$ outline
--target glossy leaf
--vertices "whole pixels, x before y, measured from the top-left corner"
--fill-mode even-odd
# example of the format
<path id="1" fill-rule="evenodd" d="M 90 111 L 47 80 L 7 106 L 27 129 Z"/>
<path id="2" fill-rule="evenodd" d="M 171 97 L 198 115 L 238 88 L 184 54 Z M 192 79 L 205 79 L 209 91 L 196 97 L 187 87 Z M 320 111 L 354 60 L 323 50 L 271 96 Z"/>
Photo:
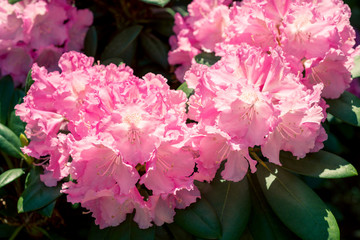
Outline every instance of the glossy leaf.
<path id="1" fill-rule="evenodd" d="M 330 106 L 327 110 L 329 113 L 347 123 L 356 126 L 360 126 L 360 99 L 354 95 L 346 91 L 337 99 L 328 99 L 326 103 Z"/>
<path id="2" fill-rule="evenodd" d="M 316 240 L 329 239 L 340 239 L 340 234 L 339 229 L 335 218 L 331 212 L 319 197 L 304 183 L 295 176 L 280 167 L 270 163 L 266 163 L 266 167 L 259 165 L 256 174 L 262 190 L 269 204 L 275 213 L 286 226 L 302 239 L 312 239 Z"/>
<path id="3" fill-rule="evenodd" d="M 87 32 L 84 43 L 84 53 L 88 56 L 92 56 L 93 58 L 96 54 L 98 42 L 97 32 L 95 26 L 91 26 Z"/>
<path id="4" fill-rule="evenodd" d="M 200 64 L 205 64 L 203 65 L 211 66 L 217 62 L 219 59 L 220 61 L 220 57 L 214 55 L 216 54 L 212 53 L 208 53 L 204 52 L 195 56 L 195 61 Z"/>
<path id="5" fill-rule="evenodd" d="M 32 70 L 30 70 L 27 75 L 26 81 L 25 84 L 25 93 L 26 95 L 31 86 L 34 82 L 34 80 L 32 78 Z"/>
<path id="6" fill-rule="evenodd" d="M 167 59 L 169 50 L 165 44 L 158 38 L 152 34 L 150 33 L 144 33 L 140 35 L 141 44 L 147 56 L 153 61 L 161 66 L 166 70 L 169 66 Z"/>
<path id="7" fill-rule="evenodd" d="M 355 56 L 354 59 L 354 65 L 351 71 L 352 78 L 355 78 L 360 77 L 360 56 Z"/>
<path id="8" fill-rule="evenodd" d="M 206 199 L 202 198 L 185 209 L 175 211 L 177 212 L 174 218 L 176 224 L 182 227 L 183 229 L 197 237 L 208 239 L 217 239 L 221 237 L 221 224 L 214 209 Z"/>
<path id="9" fill-rule="evenodd" d="M 246 227 L 250 215 L 251 205 L 249 187 L 247 178 L 245 178 L 239 182 L 223 181 L 219 175 L 209 184 L 203 184 L 201 188 L 202 198 L 205 198 L 215 210 L 218 217 L 221 223 L 222 229 L 222 235 L 219 239 L 223 240 L 230 239 L 239 239 Z"/>
<path id="10" fill-rule="evenodd" d="M 295 157 L 289 152 L 280 152 L 280 160 L 282 164 L 282 167 L 289 170 L 299 174 L 315 177 L 326 178 L 343 178 L 347 177 L 358 176 L 357 171 L 354 166 L 339 156 L 332 153 L 321 150 L 319 152 L 313 153 L 308 154 L 305 158 L 299 160 Z"/>
<path id="11" fill-rule="evenodd" d="M 17 158 L 21 158 L 23 155 L 20 149 L 21 145 L 19 137 L 16 136 L 14 132 L 13 132 L 7 127 L 2 124 L 0 124 L 0 150 L 9 155 Z"/>
<path id="12" fill-rule="evenodd" d="M 9 0 L 7 1 L 11 4 L 14 4 L 23 0 Z"/>
<path id="13" fill-rule="evenodd" d="M 5 125 L 8 117 L 9 111 L 10 113 L 10 108 L 12 97 L 14 90 L 14 86 L 12 78 L 10 76 L 6 76 L 0 79 L 0 123 Z"/>
<path id="14" fill-rule="evenodd" d="M 0 175 L 0 188 L 1 188 L 10 183 L 21 176 L 25 173 L 23 169 L 19 168 L 15 168 L 17 169 L 10 169 L 4 172 Z"/>
<path id="15" fill-rule="evenodd" d="M 54 201 L 52 202 L 46 206 L 38 210 L 38 212 L 44 216 L 49 217 L 51 217 L 56 204 L 56 201 Z"/>
<path id="16" fill-rule="evenodd" d="M 289 229 L 288 230 L 275 214 L 267 202 L 256 177 L 254 174 L 249 174 L 248 177 L 250 185 L 251 193 L 251 197 L 252 209 L 248 225 L 249 233 L 254 240 L 261 240 L 265 239 L 270 240 L 281 240 L 296 239 L 296 236 L 293 235 Z"/>
<path id="17" fill-rule="evenodd" d="M 94 226 L 89 236 L 89 240 L 155 240 L 155 226 L 147 229 L 139 229 L 138 225 L 132 219 L 132 214 L 128 214 L 126 220 L 116 227 L 109 227 L 101 230 L 96 226 Z"/>
<path id="18" fill-rule="evenodd" d="M 181 84 L 177 89 L 178 90 L 180 90 L 183 91 L 186 95 L 188 99 L 194 92 L 194 89 L 188 87 L 187 83 L 185 82 Z"/>
<path id="19" fill-rule="evenodd" d="M 118 57 L 122 57 L 121 54 L 133 43 L 140 33 L 143 27 L 139 25 L 135 25 L 130 27 L 126 28 L 115 36 L 105 48 L 102 54 L 101 59 L 104 60 L 110 58 Z"/>
<path id="20" fill-rule="evenodd" d="M 61 187 L 60 183 L 57 187 L 47 187 L 40 179 L 40 171 L 39 167 L 32 168 L 27 177 L 25 185 L 25 189 L 18 201 L 17 209 L 19 213 L 32 211 L 43 208 L 51 203 L 61 195 L 60 191 Z"/>
<path id="21" fill-rule="evenodd" d="M 155 5 L 162 7 L 164 7 L 168 2 L 169 4 L 170 0 L 141 0 L 142 2 L 150 4 Z"/>
<path id="22" fill-rule="evenodd" d="M 166 226 L 168 227 L 168 228 L 172 234 L 174 239 L 177 240 L 182 240 L 184 239 L 189 240 L 193 239 L 192 235 L 189 233 L 185 231 L 180 227 L 177 224 L 173 223 Z"/>

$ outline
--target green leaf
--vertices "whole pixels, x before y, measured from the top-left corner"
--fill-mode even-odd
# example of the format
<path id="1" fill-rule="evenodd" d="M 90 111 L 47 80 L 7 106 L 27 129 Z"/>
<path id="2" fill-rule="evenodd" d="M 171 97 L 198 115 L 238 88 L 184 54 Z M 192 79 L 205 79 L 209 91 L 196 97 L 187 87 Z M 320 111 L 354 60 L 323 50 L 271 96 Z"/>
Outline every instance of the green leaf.
<path id="1" fill-rule="evenodd" d="M 95 27 L 93 26 L 91 26 L 87 32 L 84 43 L 84 53 L 88 56 L 90 56 L 95 57 L 97 49 L 98 41 L 97 32 Z"/>
<path id="2" fill-rule="evenodd" d="M 4 186 L 18 178 L 22 175 L 24 174 L 24 170 L 20 168 L 15 168 L 17 169 L 11 169 L 6 171 L 0 175 L 0 188 L 4 187 Z"/>
<path id="3" fill-rule="evenodd" d="M 351 71 L 352 78 L 355 78 L 360 77 L 360 56 L 355 56 L 354 59 L 354 65 Z"/>
<path id="4" fill-rule="evenodd" d="M 203 65 L 211 66 L 217 62 L 222 57 L 215 56 L 215 54 L 213 53 L 208 53 L 204 52 L 195 56 L 195 61 L 200 64 L 205 64 Z"/>
<path id="5" fill-rule="evenodd" d="M 234 239 L 239 239 L 246 227 L 250 215 L 251 205 L 249 187 L 247 178 L 245 178 L 239 182 L 224 181 L 220 179 L 220 173 L 210 184 L 202 185 L 201 191 L 202 197 L 208 201 L 215 210 L 218 217 L 221 223 L 222 229 L 222 235 L 221 240 Z"/>
<path id="6" fill-rule="evenodd" d="M 7 120 L 10 108 L 12 97 L 14 90 L 14 86 L 12 78 L 10 76 L 6 76 L 1 79 L 0 80 L 0 123 L 5 125 Z"/>
<path id="7" fill-rule="evenodd" d="M 191 234 L 185 231 L 180 227 L 177 224 L 173 223 L 166 226 L 168 227 L 168 228 L 172 234 L 174 238 L 174 240 L 182 240 L 184 239 L 189 240 L 193 238 Z"/>
<path id="8" fill-rule="evenodd" d="M 171 1 L 169 0 L 141 0 L 142 2 L 158 6 L 163 7 Z"/>
<path id="9" fill-rule="evenodd" d="M 330 106 L 327 110 L 329 113 L 347 123 L 356 126 L 360 126 L 360 99 L 348 92 L 346 91 L 337 99 L 328 99 L 326 103 Z"/>
<path id="10" fill-rule="evenodd" d="M 10 109 L 12 109 L 8 117 L 7 126 L 14 132 L 16 136 L 18 136 L 22 133 L 24 133 L 26 123 L 22 122 L 20 118 L 21 117 L 16 116 L 16 111 L 14 108 L 16 105 L 21 103 L 22 101 L 23 103 L 23 97 L 25 96 L 25 92 L 24 91 L 19 89 L 15 89 L 14 93 L 13 91 L 12 99 L 10 105 Z"/>
<path id="11" fill-rule="evenodd" d="M 8 3 L 13 4 L 17 3 L 18 2 L 23 1 L 21 0 L 8 0 Z"/>
<path id="12" fill-rule="evenodd" d="M 261 240 L 265 239 L 270 240 L 281 240 L 296 239 L 289 229 L 288 230 L 275 214 L 267 202 L 265 197 L 262 191 L 256 176 L 253 174 L 248 174 L 248 177 L 251 188 L 251 196 L 252 210 L 249 221 L 248 227 L 250 232 L 253 239 L 257 240 Z"/>
<path id="13" fill-rule="evenodd" d="M 185 82 L 181 84 L 177 89 L 178 90 L 180 90 L 183 91 L 186 95 L 188 99 L 194 92 L 194 89 L 188 87 L 187 83 Z"/>
<path id="14" fill-rule="evenodd" d="M 117 66 L 122 65 L 120 64 L 124 63 L 124 60 L 120 58 L 116 57 L 112 58 L 109 58 L 103 61 L 102 62 L 103 65 L 107 65 L 111 64 L 111 63 L 116 65 Z"/>
<path id="15" fill-rule="evenodd" d="M 56 201 L 54 201 L 52 202 L 46 206 L 38 210 L 38 212 L 42 215 L 47 217 L 51 217 L 56 204 Z"/>
<path id="16" fill-rule="evenodd" d="M 0 124 L 0 150 L 9 155 L 17 158 L 21 158 L 23 155 L 20 149 L 21 145 L 20 139 L 16 136 L 14 132 L 13 132 L 8 128 L 2 124 Z"/>
<path id="17" fill-rule="evenodd" d="M 280 152 L 280 159 L 283 168 L 294 172 L 300 174 L 313 177 L 326 178 L 342 178 L 356 176 L 358 175 L 357 171 L 354 166 L 342 158 L 332 153 L 321 150 L 319 152 L 313 153 L 308 154 L 305 158 L 297 160 L 290 152 Z"/>
<path id="18" fill-rule="evenodd" d="M 61 189 L 61 184 L 55 187 L 47 187 L 40 179 L 41 170 L 39 166 L 32 168 L 27 177 L 25 184 L 25 189 L 18 201 L 17 209 L 19 213 L 32 211 L 45 207 L 51 203 L 61 195 L 60 191 Z"/>
<path id="19" fill-rule="evenodd" d="M 26 81 L 25 84 L 25 93 L 26 95 L 31 86 L 34 82 L 34 80 L 32 78 L 32 70 L 30 70 L 27 75 Z"/>
<path id="20" fill-rule="evenodd" d="M 101 59 L 104 60 L 109 58 L 118 57 L 122 57 L 121 54 L 133 43 L 140 33 L 143 27 L 139 25 L 135 25 L 130 27 L 126 28 L 115 36 L 105 48 L 102 54 Z"/>
<path id="21" fill-rule="evenodd" d="M 12 236 L 13 232 L 18 228 L 16 226 L 12 226 L 5 224 L 0 224 L 0 238 L 3 239 L 8 239 Z"/>
<path id="22" fill-rule="evenodd" d="M 133 221 L 132 214 L 128 214 L 126 220 L 116 227 L 109 227 L 101 230 L 96 226 L 93 227 L 91 233 L 90 231 L 89 240 L 145 240 L 155 240 L 155 227 L 144 229 L 139 229 L 138 225 Z"/>
<path id="23" fill-rule="evenodd" d="M 202 198 L 185 209 L 176 211 L 176 214 L 174 219 L 175 223 L 181 227 L 188 232 L 198 237 L 208 239 L 216 239 L 220 238 L 222 233 L 221 230 L 221 224 L 217 216 L 216 212 L 210 204 L 205 198 Z"/>
<path id="24" fill-rule="evenodd" d="M 304 183 L 292 174 L 284 170 L 280 167 L 270 163 L 266 163 L 265 167 L 259 164 L 256 174 L 262 190 L 269 204 L 275 213 L 286 226 L 302 239 L 312 239 L 316 240 L 329 239 L 340 239 L 340 232 L 335 218 L 331 212 L 319 197 Z"/>
<path id="25" fill-rule="evenodd" d="M 158 38 L 152 34 L 150 33 L 141 33 L 140 38 L 141 44 L 146 54 L 151 60 L 155 62 L 161 66 L 166 70 L 169 66 L 167 59 L 169 50 L 167 46 Z"/>

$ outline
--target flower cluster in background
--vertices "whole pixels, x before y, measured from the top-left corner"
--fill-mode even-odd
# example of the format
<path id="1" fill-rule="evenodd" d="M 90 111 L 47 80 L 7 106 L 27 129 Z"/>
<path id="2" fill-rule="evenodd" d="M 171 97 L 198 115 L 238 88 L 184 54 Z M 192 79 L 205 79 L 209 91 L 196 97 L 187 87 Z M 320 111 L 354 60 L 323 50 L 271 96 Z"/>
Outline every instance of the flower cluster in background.
<path id="1" fill-rule="evenodd" d="M 82 49 L 85 36 L 87 31 L 93 20 L 93 14 L 87 9 L 78 10 L 67 0 L 53 0 L 49 1 L 43 0 L 26 0 L 13 4 L 9 4 L 7 0 L 1 0 L 0 15 L 0 76 L 10 75 L 13 79 L 16 86 L 23 85 L 27 74 L 33 63 L 37 62 L 40 66 L 44 66 L 50 70 L 57 70 L 57 63 L 62 53 L 72 50 L 79 51 Z"/>

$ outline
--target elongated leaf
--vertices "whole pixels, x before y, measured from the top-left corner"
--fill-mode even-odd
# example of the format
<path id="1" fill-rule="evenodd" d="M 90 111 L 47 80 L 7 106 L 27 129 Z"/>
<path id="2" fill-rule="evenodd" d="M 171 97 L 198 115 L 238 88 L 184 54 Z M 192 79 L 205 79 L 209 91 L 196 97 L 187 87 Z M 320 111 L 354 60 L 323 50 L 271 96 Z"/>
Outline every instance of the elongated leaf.
<path id="1" fill-rule="evenodd" d="M 155 5 L 162 7 L 164 7 L 168 2 L 169 4 L 170 0 L 141 0 L 142 2 L 150 4 Z"/>
<path id="2" fill-rule="evenodd" d="M 128 214 L 126 220 L 116 227 L 111 227 L 101 230 L 96 226 L 93 227 L 91 232 L 89 236 L 89 240 L 155 240 L 155 226 L 147 229 L 139 229 L 137 224 L 133 220 L 132 214 Z"/>
<path id="3" fill-rule="evenodd" d="M 220 239 L 224 240 L 229 239 L 239 239 L 246 227 L 250 215 L 251 205 L 248 181 L 246 177 L 241 182 L 233 182 L 220 180 L 220 176 L 217 176 L 212 182 L 201 189 L 202 197 L 209 201 L 211 205 L 215 210 L 218 217 L 221 223 L 222 229 L 222 235 Z"/>
<path id="4" fill-rule="evenodd" d="M 220 238 L 222 234 L 221 231 L 221 224 L 219 220 L 215 211 L 208 201 L 204 197 L 197 202 L 192 204 L 184 210 L 178 210 L 176 214 L 174 219 L 176 224 L 180 226 L 185 230 L 190 233 L 198 237 L 208 239 L 216 239 Z"/>
<path id="5" fill-rule="evenodd" d="M 161 66 L 166 70 L 169 66 L 167 59 L 169 49 L 167 47 L 161 40 L 152 34 L 150 33 L 144 33 L 140 35 L 141 44 L 146 54 L 151 60 L 155 62 Z"/>
<path id="6" fill-rule="evenodd" d="M 360 56 L 355 56 L 354 61 L 354 66 L 352 70 L 351 69 L 352 78 L 355 78 L 360 77 Z"/>
<path id="7" fill-rule="evenodd" d="M 95 26 L 91 26 L 88 31 L 85 38 L 84 45 L 84 53 L 88 56 L 92 56 L 93 58 L 96 54 L 98 42 L 97 32 Z"/>
<path id="8" fill-rule="evenodd" d="M 329 113 L 347 123 L 356 126 L 360 126 L 360 99 L 348 92 L 346 91 L 337 99 L 328 99 L 326 103 L 330 106 L 327 110 Z"/>
<path id="9" fill-rule="evenodd" d="M 133 41 L 137 38 L 140 33 L 143 27 L 139 25 L 135 25 L 130 27 L 126 28 L 115 36 L 111 41 L 105 48 L 102 54 L 101 59 L 104 60 L 110 58 L 118 57 L 122 57 L 121 54 L 123 52 L 128 48 Z"/>
<path id="10" fill-rule="evenodd" d="M 186 95 L 188 99 L 194 92 L 194 89 L 188 87 L 187 83 L 185 82 L 181 84 L 177 89 L 178 90 L 180 90 L 183 91 Z"/>
<path id="11" fill-rule="evenodd" d="M 0 80 L 0 123 L 5 125 L 8 117 L 9 111 L 10 113 L 10 108 L 12 97 L 14 90 L 14 86 L 12 78 L 10 76 L 6 76 L 1 79 Z"/>
<path id="12" fill-rule="evenodd" d="M 4 187 L 4 186 L 18 178 L 22 175 L 24 174 L 24 170 L 20 168 L 15 168 L 17 169 L 11 169 L 6 171 L 0 175 L 0 188 Z"/>
<path id="13" fill-rule="evenodd" d="M 32 78 L 32 70 L 30 70 L 27 75 L 25 86 L 25 93 L 26 95 L 31 86 L 34 82 L 34 80 Z"/>
<path id="14" fill-rule="evenodd" d="M 319 152 L 313 153 L 308 154 L 305 158 L 299 160 L 290 153 L 288 152 L 280 152 L 280 160 L 282 164 L 282 167 L 289 170 L 299 174 L 315 177 L 326 178 L 340 178 L 356 176 L 358 175 L 356 170 L 353 165 L 348 162 L 342 158 L 332 153 L 321 150 Z"/>
<path id="15" fill-rule="evenodd" d="M 7 1 L 11 4 L 14 4 L 23 0 L 9 0 Z"/>
<path id="16" fill-rule="evenodd" d="M 19 213 L 32 211 L 43 208 L 51 203 L 61 195 L 60 191 L 61 187 L 60 183 L 57 187 L 47 187 L 40 179 L 40 171 L 39 167 L 34 167 L 29 173 L 25 185 L 25 189 L 18 201 L 18 205 L 17 205 Z"/>
<path id="17" fill-rule="evenodd" d="M 0 150 L 11 156 L 18 158 L 21 158 L 23 154 L 22 153 L 20 149 L 21 145 L 19 137 L 16 136 L 14 132 L 13 132 L 8 128 L 2 124 L 0 124 Z"/>
<path id="18" fill-rule="evenodd" d="M 267 202 L 265 197 L 262 191 L 258 181 L 255 175 L 249 173 L 248 177 L 250 185 L 251 193 L 252 212 L 251 213 L 248 226 L 250 234 L 254 240 L 264 240 L 262 239 L 271 240 L 286 240 L 290 239 L 295 240 L 296 236 L 289 231 L 275 214 Z"/>
<path id="19" fill-rule="evenodd" d="M 340 239 L 340 232 L 335 218 L 331 212 L 319 197 L 304 183 L 292 174 L 273 164 L 267 162 L 266 167 L 259 165 L 256 173 L 262 190 L 268 202 L 277 216 L 281 219 L 282 222 L 298 236 L 302 239 L 312 239 L 316 240 L 327 239 Z"/>
<path id="20" fill-rule="evenodd" d="M 200 64 L 205 64 L 203 65 L 211 66 L 217 62 L 219 59 L 220 61 L 220 57 L 214 55 L 214 53 L 208 53 L 204 52 L 195 56 L 195 61 Z"/>
<path id="21" fill-rule="evenodd" d="M 168 225 L 167 226 L 172 234 L 173 235 L 173 239 L 177 240 L 181 240 L 185 239 L 189 240 L 193 239 L 193 236 L 189 233 L 185 231 L 180 227 L 177 224 L 173 223 Z"/>
<path id="22" fill-rule="evenodd" d="M 51 217 L 56 204 L 56 201 L 54 201 L 52 202 L 46 206 L 38 210 L 38 212 L 44 216 L 49 217 Z"/>

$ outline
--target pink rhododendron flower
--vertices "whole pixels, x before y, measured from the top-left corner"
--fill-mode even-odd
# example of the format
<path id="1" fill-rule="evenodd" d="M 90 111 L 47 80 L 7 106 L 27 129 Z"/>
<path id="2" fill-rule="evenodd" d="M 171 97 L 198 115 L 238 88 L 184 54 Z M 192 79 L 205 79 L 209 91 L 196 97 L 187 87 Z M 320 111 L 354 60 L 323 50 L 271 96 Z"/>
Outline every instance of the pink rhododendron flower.
<path id="1" fill-rule="evenodd" d="M 141 79 L 133 75 L 132 69 L 124 65 L 93 65 L 93 59 L 77 52 L 69 52 L 62 55 L 59 61 L 60 72 L 49 72 L 43 67 L 33 66 L 32 75 L 34 82 L 22 104 L 16 107 L 17 113 L 23 121 L 27 123 L 26 133 L 31 143 L 22 150 L 29 155 L 42 159 L 45 171 L 41 178 L 48 186 L 55 186 L 56 182 L 69 175 L 74 180 L 63 184 L 63 192 L 68 194 L 68 200 L 73 203 L 78 202 L 90 210 L 101 228 L 118 225 L 126 218 L 126 214 L 137 210 L 134 219 L 142 229 L 149 227 L 154 223 L 158 225 L 173 222 L 174 208 L 185 208 L 201 196 L 194 184 L 193 174 L 195 165 L 195 156 L 192 150 L 190 138 L 190 130 L 185 123 L 187 116 L 185 112 L 186 98 L 184 92 L 170 90 L 164 77 L 150 73 Z"/>
<path id="2" fill-rule="evenodd" d="M 185 78 L 189 86 L 195 88 L 195 95 L 190 97 L 189 116 L 198 122 L 198 134 L 195 138 L 194 143 L 198 148 L 199 154 L 198 163 L 200 172 L 195 174 L 200 180 L 207 180 L 214 176 L 215 171 L 223 160 L 228 159 L 222 175 L 225 180 L 239 181 L 243 178 L 249 167 L 254 171 L 256 162 L 249 156 L 248 148 L 258 146 L 264 147 L 264 154 L 271 161 L 279 164 L 278 155 L 280 150 L 291 151 L 296 156 L 302 157 L 315 148 L 315 142 L 320 140 L 321 124 L 325 117 L 320 100 L 320 94 L 323 86 L 319 85 L 313 90 L 307 90 L 300 80 L 300 77 L 293 74 L 280 48 L 272 49 L 268 52 L 264 52 L 261 48 L 244 44 L 230 47 L 228 45 L 223 48 L 224 54 L 221 59 L 211 67 L 195 64 L 186 74 Z M 275 134 L 279 134 L 279 140 L 273 140 Z"/>
<path id="3" fill-rule="evenodd" d="M 66 0 L 55 0 L 51 1 L 41 0 L 37 0 L 21 1 L 14 4 L 9 4 L 7 0 L 1 0 L 0 17 L 0 76 L 10 75 L 14 80 L 16 86 L 23 85 L 25 81 L 27 73 L 30 70 L 32 63 L 36 62 L 41 66 L 45 66 L 50 70 L 58 70 L 57 63 L 62 53 L 69 50 L 81 51 L 83 43 L 88 28 L 92 23 L 93 18 L 92 13 L 88 10 L 78 10 Z"/>

